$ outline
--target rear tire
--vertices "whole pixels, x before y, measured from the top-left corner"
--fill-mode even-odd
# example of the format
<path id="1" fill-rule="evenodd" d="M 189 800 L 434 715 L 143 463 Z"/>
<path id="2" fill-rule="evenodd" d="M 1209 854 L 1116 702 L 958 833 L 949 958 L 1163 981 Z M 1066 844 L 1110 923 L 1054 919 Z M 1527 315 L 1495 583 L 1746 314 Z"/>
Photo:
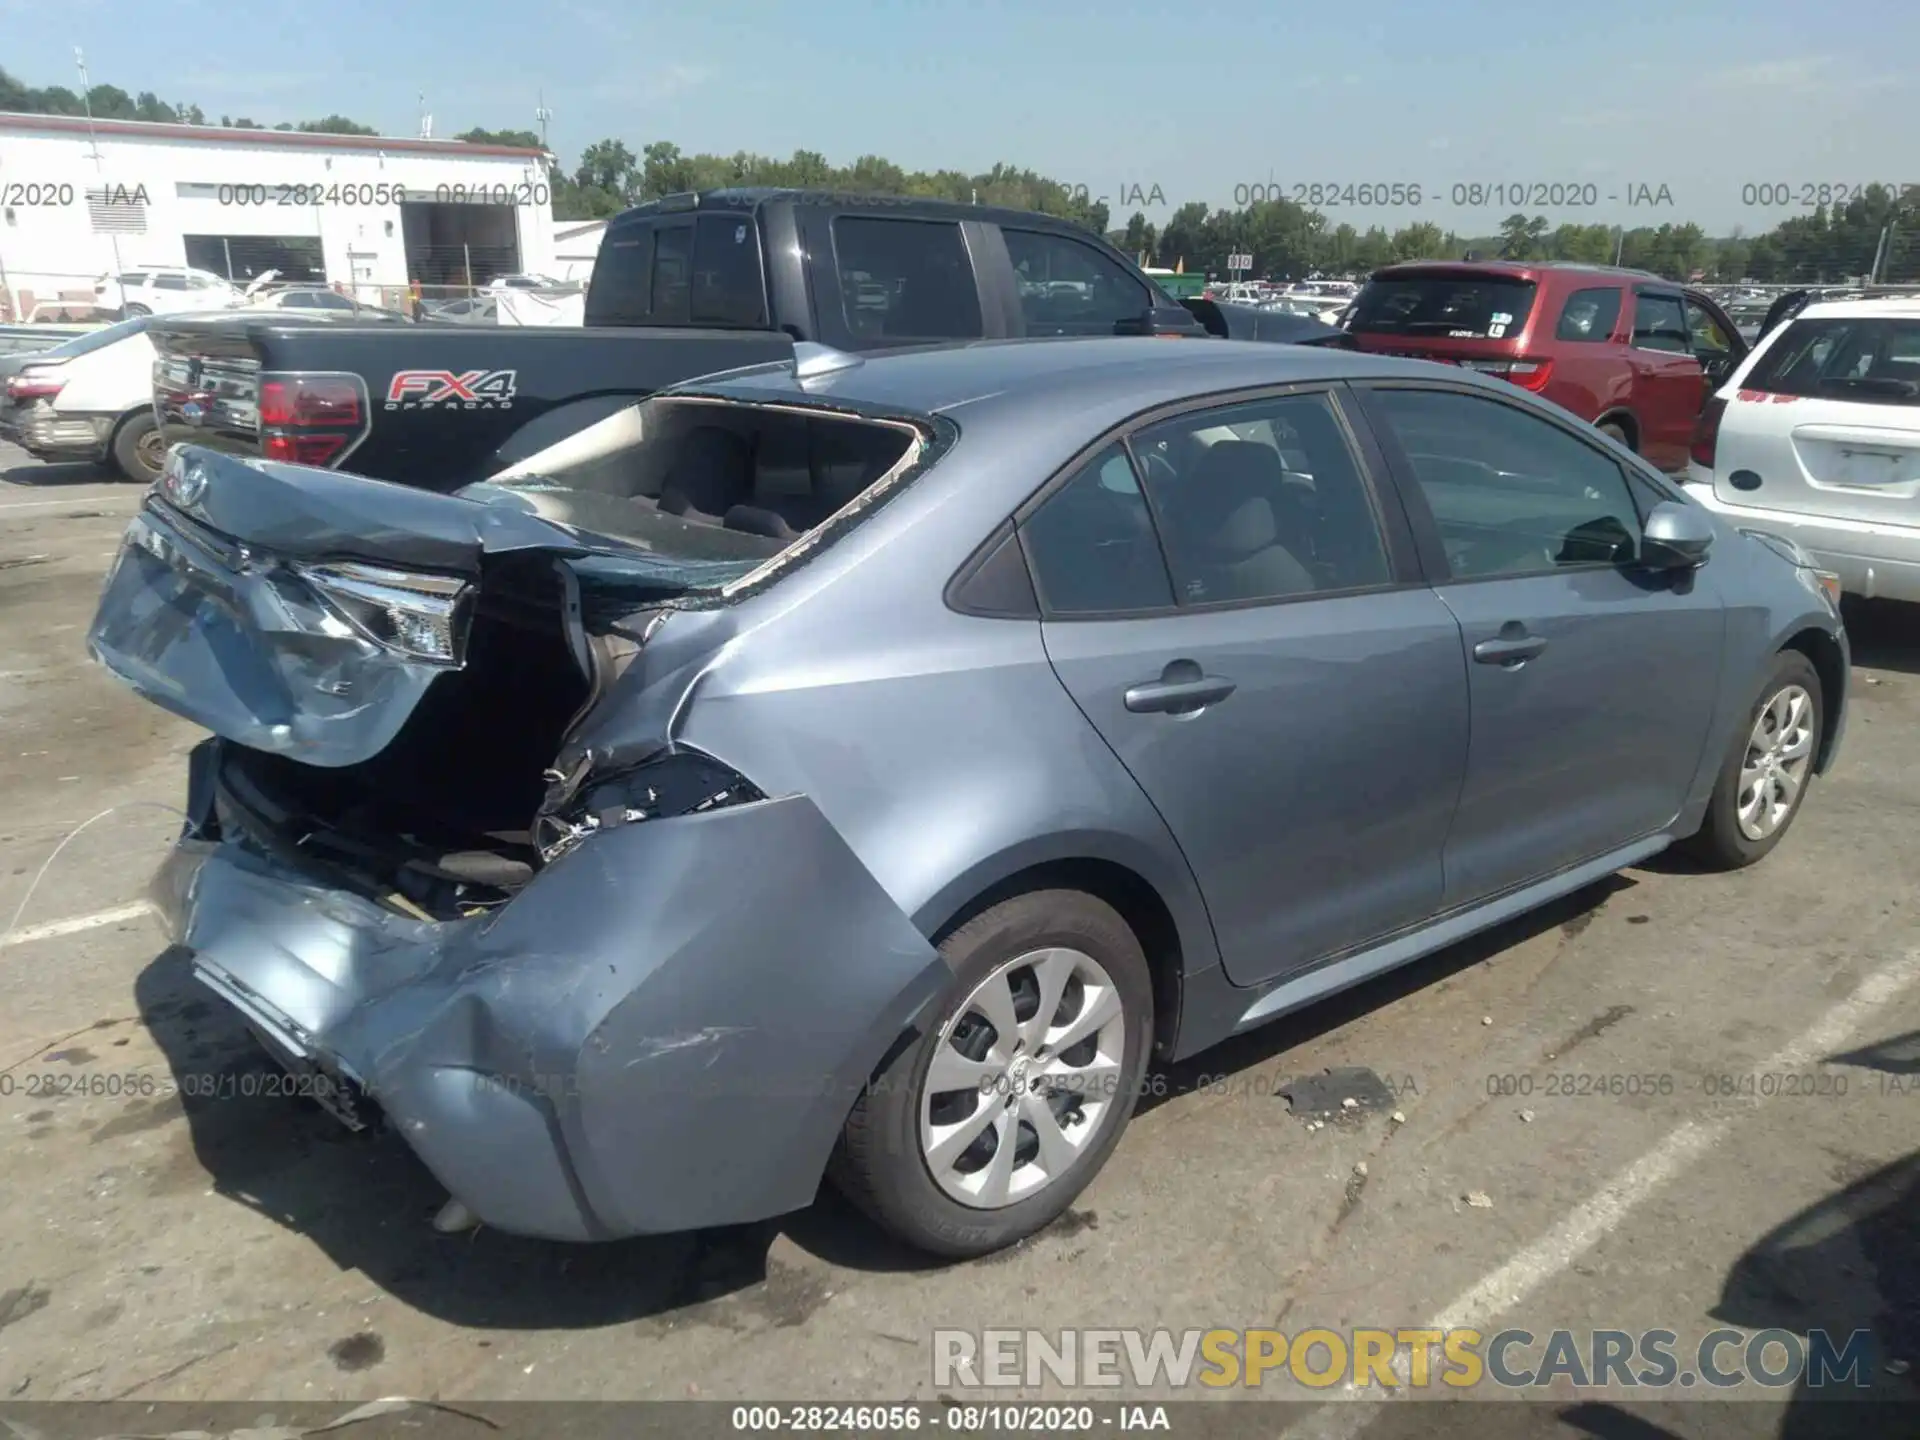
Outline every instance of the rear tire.
<path id="1" fill-rule="evenodd" d="M 1777 846 L 1802 808 L 1824 731 L 1824 711 L 1820 682 L 1813 664 L 1797 650 L 1779 654 L 1724 759 L 1701 829 L 1677 848 L 1706 868 L 1724 872 L 1753 865 Z"/>
<path id="2" fill-rule="evenodd" d="M 1630 451 L 1634 451 L 1635 447 L 1624 426 L 1617 421 L 1608 421 L 1598 425 L 1596 428 L 1622 446 Z"/>
<path id="3" fill-rule="evenodd" d="M 838 1190 L 858 1208 L 908 1245 L 942 1257 L 967 1258 L 996 1251 L 1032 1235 L 1059 1217 L 1105 1164 L 1129 1122 L 1150 1054 L 1154 989 L 1138 937 L 1111 906 L 1081 891 L 1053 890 L 1021 895 L 995 905 L 958 928 L 939 948 L 955 973 L 951 992 L 924 1034 L 877 1073 L 852 1109 L 828 1174 Z M 928 1078 L 937 1058 L 946 1084 Z M 998 1027 L 987 1012 L 1004 1015 Z"/>
<path id="4" fill-rule="evenodd" d="M 151 484 L 158 479 L 164 466 L 165 448 L 153 412 L 147 410 L 136 413 L 121 423 L 112 439 L 111 452 L 115 465 L 128 479 L 140 484 Z"/>

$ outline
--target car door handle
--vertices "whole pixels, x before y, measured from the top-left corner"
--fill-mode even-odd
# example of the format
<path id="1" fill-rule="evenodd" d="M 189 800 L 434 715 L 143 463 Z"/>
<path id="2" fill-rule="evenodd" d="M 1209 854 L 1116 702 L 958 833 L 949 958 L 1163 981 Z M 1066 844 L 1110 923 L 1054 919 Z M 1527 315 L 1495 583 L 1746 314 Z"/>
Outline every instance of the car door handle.
<path id="1" fill-rule="evenodd" d="M 1516 667 L 1540 654 L 1548 646 L 1546 638 L 1523 633 L 1507 633 L 1509 627 L 1503 627 L 1503 633 L 1498 637 L 1479 642 L 1473 649 L 1473 657 L 1477 663 Z"/>
<path id="2" fill-rule="evenodd" d="M 1200 675 L 1195 678 L 1170 679 L 1166 678 L 1129 687 L 1124 696 L 1125 709 L 1134 713 L 1186 713 L 1219 703 L 1230 696 L 1236 688 L 1236 683 L 1223 677 Z"/>

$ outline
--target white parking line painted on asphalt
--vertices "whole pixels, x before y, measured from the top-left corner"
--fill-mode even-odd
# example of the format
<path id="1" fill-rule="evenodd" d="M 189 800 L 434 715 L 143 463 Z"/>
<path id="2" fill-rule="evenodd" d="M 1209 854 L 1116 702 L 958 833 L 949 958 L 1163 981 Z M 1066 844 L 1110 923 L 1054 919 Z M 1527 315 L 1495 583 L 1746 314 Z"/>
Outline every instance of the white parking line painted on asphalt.
<path id="1" fill-rule="evenodd" d="M 115 501 L 123 501 L 126 497 L 116 496 L 102 496 L 88 497 L 82 496 L 68 499 L 18 502 L 0 502 L 0 512 L 14 510 L 42 508 L 73 507 L 79 505 L 97 505 Z"/>
<path id="2" fill-rule="evenodd" d="M 140 918 L 153 910 L 149 902 L 141 901 L 107 910 L 18 928 L 0 936 L 0 950 L 40 940 L 64 936 Z"/>
<path id="3" fill-rule="evenodd" d="M 1483 1326 L 1565 1271 L 1616 1228 L 1640 1203 L 1722 1141 L 1734 1127 L 1737 1115 L 1709 1121 L 1686 1121 L 1577 1208 L 1558 1225 L 1469 1288 L 1428 1323 L 1429 1328 L 1442 1331 Z M 1913 951 L 1872 973 L 1852 995 L 1826 1012 L 1815 1024 L 1757 1068 L 1755 1073 L 1797 1072 L 1842 1047 L 1866 1019 L 1920 981 L 1920 950 Z M 1332 1403 L 1282 1433 L 1300 1440 L 1347 1440 L 1360 1434 L 1377 1414 L 1371 1407 Z M 1402 1387 L 1386 1395 L 1407 1395 L 1407 1359 L 1396 1355 L 1392 1368 Z M 1379 1388 L 1356 1389 L 1349 1384 L 1341 1394 L 1358 1400 L 1387 1398 Z M 1761 1096 L 1730 1103 L 1749 1111 L 1765 1103 Z"/>

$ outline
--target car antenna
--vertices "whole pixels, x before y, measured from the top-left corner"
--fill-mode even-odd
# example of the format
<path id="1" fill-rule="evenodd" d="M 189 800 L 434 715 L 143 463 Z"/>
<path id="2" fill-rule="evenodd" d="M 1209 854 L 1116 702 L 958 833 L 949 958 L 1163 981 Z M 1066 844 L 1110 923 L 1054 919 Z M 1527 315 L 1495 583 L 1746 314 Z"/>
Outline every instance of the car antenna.
<path id="1" fill-rule="evenodd" d="M 802 382 L 857 367 L 864 363 L 861 357 L 813 342 L 797 342 L 794 346 L 794 374 L 796 379 Z"/>

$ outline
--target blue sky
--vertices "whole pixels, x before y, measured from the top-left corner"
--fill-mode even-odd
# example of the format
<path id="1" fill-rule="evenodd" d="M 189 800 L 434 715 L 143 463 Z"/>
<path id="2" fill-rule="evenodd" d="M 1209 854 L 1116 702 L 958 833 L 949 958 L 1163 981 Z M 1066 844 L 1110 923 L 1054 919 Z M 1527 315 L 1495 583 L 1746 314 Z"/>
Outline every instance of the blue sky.
<path id="1" fill-rule="evenodd" d="M 1418 209 L 1321 207 L 1335 220 L 1398 225 L 1420 218 L 1474 233 L 1489 233 L 1514 205 L 1451 206 L 1454 184 L 1595 186 L 1597 207 L 1546 209 L 1550 219 L 1636 224 L 1693 218 L 1716 232 L 1764 229 L 1799 210 L 1743 205 L 1742 185 L 1920 180 L 1920 7 L 1907 0 L 1614 1 L 1603 6 L 1496 0 L 1355 4 L 1011 0 L 768 3 L 716 0 L 672 7 L 601 0 L 465 0 L 460 4 L 198 0 L 0 0 L 5 67 L 28 84 L 74 83 L 73 46 L 84 45 L 93 79 L 271 123 L 339 111 L 391 133 L 413 133 L 423 89 L 439 135 L 476 125 L 531 128 L 539 91 L 552 111 L 551 141 L 569 167 L 592 139 L 672 140 L 686 150 L 821 151 L 837 163 L 874 151 L 911 168 L 982 169 L 1008 159 L 1109 196 L 1157 186 L 1169 202 L 1232 203 L 1237 187 L 1259 183 L 1414 183 L 1441 194 Z M 1673 205 L 1628 205 L 1640 184 L 1668 187 Z"/>

